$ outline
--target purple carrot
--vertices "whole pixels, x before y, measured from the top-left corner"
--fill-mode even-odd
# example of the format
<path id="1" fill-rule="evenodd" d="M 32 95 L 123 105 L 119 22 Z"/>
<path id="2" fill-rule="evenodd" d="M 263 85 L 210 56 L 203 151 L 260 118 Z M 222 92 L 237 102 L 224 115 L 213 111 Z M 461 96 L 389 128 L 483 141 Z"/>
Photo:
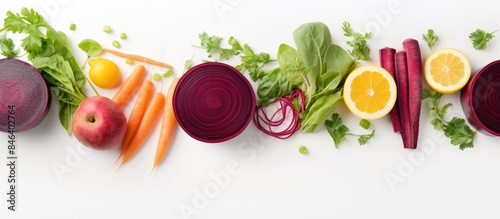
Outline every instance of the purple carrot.
<path id="1" fill-rule="evenodd" d="M 412 143 L 410 149 L 416 149 L 418 144 L 419 124 L 421 107 L 422 85 L 422 61 L 420 49 L 418 41 L 414 39 L 408 39 L 403 42 L 403 50 L 407 53 L 408 76 L 408 87 L 409 107 Z"/>
<path id="2" fill-rule="evenodd" d="M 399 111 L 401 122 L 401 134 L 403 142 L 404 148 L 411 148 L 412 143 L 410 117 L 409 106 L 409 98 L 408 93 L 409 95 L 408 84 L 408 74 L 407 57 L 406 52 L 402 51 L 398 51 L 395 56 L 396 70 L 397 96 L 398 94 Z"/>
<path id="3" fill-rule="evenodd" d="M 379 50 L 379 54 L 381 67 L 388 71 L 395 80 L 397 80 L 396 77 L 395 56 L 396 50 L 393 48 L 386 47 Z M 399 102 L 397 99 L 396 102 L 394 106 L 390 112 L 390 117 L 394 133 L 401 132 L 401 124 L 399 112 Z"/>

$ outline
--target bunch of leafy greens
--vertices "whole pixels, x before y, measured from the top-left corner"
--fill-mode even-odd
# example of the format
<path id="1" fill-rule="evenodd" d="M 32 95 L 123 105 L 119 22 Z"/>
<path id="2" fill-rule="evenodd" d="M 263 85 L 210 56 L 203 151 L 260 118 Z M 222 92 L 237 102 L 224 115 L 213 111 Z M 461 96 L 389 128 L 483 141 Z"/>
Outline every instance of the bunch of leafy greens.
<path id="1" fill-rule="evenodd" d="M 71 118 L 79 104 L 87 97 L 84 91 L 85 77 L 81 69 L 74 56 L 66 35 L 62 32 L 58 31 L 51 27 L 41 15 L 32 9 L 22 8 L 20 13 L 7 12 L 7 16 L 4 20 L 4 26 L 2 29 L 16 34 L 23 34 L 23 37 L 21 46 L 28 56 L 28 60 L 41 72 L 44 78 L 50 86 L 59 88 L 51 91 L 58 99 L 58 110 L 60 122 L 70 135 L 71 133 Z M 14 50 L 11 46 L 8 51 Z"/>
<path id="2" fill-rule="evenodd" d="M 334 142 L 336 148 L 338 148 L 341 142 L 345 141 L 347 136 L 354 136 L 358 137 L 358 141 L 360 145 L 364 145 L 374 136 L 375 130 L 368 134 L 354 134 L 349 132 L 349 128 L 345 125 L 343 123 L 342 119 L 338 113 L 333 113 L 330 120 L 326 120 L 325 123 L 328 132 L 332 138 Z M 365 129 L 369 129 L 370 125 L 371 125 L 369 121 L 365 120 L 361 120 L 359 125 Z"/>
<path id="3" fill-rule="evenodd" d="M 446 112 L 448 108 L 452 106 L 452 104 L 448 103 L 442 106 L 441 107 L 440 101 L 442 94 L 432 90 L 424 90 L 422 96 L 423 99 L 429 99 L 428 106 L 430 111 L 430 115 L 435 118 L 430 122 L 436 130 L 440 130 L 444 131 L 445 136 L 449 138 L 452 145 L 457 145 L 462 151 L 466 148 L 472 148 L 474 147 L 473 143 L 476 132 L 471 129 L 463 118 L 453 117 L 450 121 L 446 121 Z"/>
<path id="4" fill-rule="evenodd" d="M 290 93 L 294 88 L 298 88 L 304 92 L 306 97 L 305 110 L 300 116 L 301 120 L 301 131 L 306 132 L 314 132 L 317 128 L 327 117 L 333 113 L 338 103 L 342 98 L 342 89 L 344 77 L 356 67 L 356 63 L 351 57 L 348 52 L 339 46 L 332 43 L 329 29 L 325 24 L 318 22 L 304 24 L 298 27 L 293 34 L 294 41 L 297 48 L 282 43 L 278 50 L 278 56 L 279 70 L 275 75 L 269 74 L 263 77 L 258 86 L 257 91 L 258 97 L 268 101 L 279 96 L 269 95 L 274 94 Z M 271 87 L 270 92 L 263 93 L 261 89 Z"/>

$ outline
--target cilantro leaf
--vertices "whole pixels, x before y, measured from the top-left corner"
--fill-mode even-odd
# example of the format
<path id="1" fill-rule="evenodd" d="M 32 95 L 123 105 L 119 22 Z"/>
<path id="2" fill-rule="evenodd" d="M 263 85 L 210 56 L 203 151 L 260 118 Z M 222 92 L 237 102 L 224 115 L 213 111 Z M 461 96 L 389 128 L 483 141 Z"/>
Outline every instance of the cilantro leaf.
<path id="1" fill-rule="evenodd" d="M 425 40 L 430 50 L 433 50 L 433 48 L 435 45 L 438 39 L 438 38 L 435 34 L 433 29 L 428 29 L 428 30 L 427 34 L 422 34 L 423 36 L 424 42 Z"/>
<path id="2" fill-rule="evenodd" d="M 2 55 L 8 58 L 13 58 L 18 57 L 19 51 L 18 49 L 15 49 L 15 45 L 12 39 L 8 38 L 0 38 L 0 51 Z"/>
<path id="3" fill-rule="evenodd" d="M 466 148 L 472 148 L 474 147 L 473 142 L 476 132 L 471 129 L 466 123 L 464 119 L 456 117 L 454 117 L 447 125 L 445 131 L 445 135 L 451 140 L 451 144 L 459 146 L 460 149 L 463 150 Z"/>
<path id="4" fill-rule="evenodd" d="M 473 46 L 476 50 L 482 50 L 486 49 L 486 44 L 494 37 L 494 33 L 498 31 L 496 31 L 489 33 L 481 29 L 477 29 L 477 30 L 471 33 L 470 32 L 469 38 L 472 42 Z"/>
<path id="5" fill-rule="evenodd" d="M 474 148 L 473 142 L 475 135 L 476 131 L 473 131 L 466 123 L 464 119 L 456 117 L 453 117 L 451 121 L 446 121 L 446 112 L 448 108 L 452 106 L 452 104 L 448 103 L 442 106 L 441 107 L 440 101 L 442 94 L 432 90 L 424 90 L 422 94 L 422 99 L 429 99 L 428 104 L 430 114 L 433 118 L 431 122 L 435 129 L 444 131 L 445 135 L 449 138 L 452 145 L 457 145 L 462 151 L 466 148 Z"/>
<path id="6" fill-rule="evenodd" d="M 205 32 L 201 33 L 203 34 L 199 34 L 200 42 L 200 46 L 198 47 L 205 49 L 207 53 L 209 58 L 213 57 L 214 55 L 218 55 L 218 58 L 221 59 L 227 60 L 233 57 L 239 56 L 241 63 L 236 65 L 235 64 L 235 68 L 242 73 L 249 72 L 250 78 L 254 81 L 260 80 L 269 73 L 263 69 L 266 65 L 274 61 L 270 57 L 269 53 L 255 53 L 253 49 L 247 44 L 242 44 L 235 38 L 232 35 L 227 42 L 230 48 L 226 48 L 221 45 L 223 41 L 222 37 L 216 36 L 210 36 Z"/>
<path id="7" fill-rule="evenodd" d="M 357 32 L 353 31 L 349 22 L 345 21 L 343 24 L 342 29 L 344 33 L 344 36 L 348 37 L 352 37 L 352 40 L 345 43 L 353 49 L 348 52 L 353 56 L 354 59 L 359 60 L 363 60 L 367 61 L 371 60 L 370 55 L 370 49 L 367 44 L 367 40 L 371 39 L 374 35 L 370 32 L 368 32 L 364 34 Z"/>
<path id="8" fill-rule="evenodd" d="M 369 134 L 360 135 L 358 134 L 349 133 L 349 128 L 343 124 L 343 123 L 342 119 L 338 113 L 333 113 L 331 119 L 332 120 L 326 120 L 325 123 L 328 132 L 332 138 L 335 144 L 335 147 L 338 148 L 340 144 L 341 143 L 345 140 L 347 135 L 356 136 L 358 137 L 358 141 L 360 145 L 364 145 L 374 136 L 375 132 L 375 130 L 374 130 Z"/>
<path id="9" fill-rule="evenodd" d="M 346 135 L 349 130 L 349 128 L 343 124 L 343 123 L 342 119 L 338 113 L 333 113 L 332 116 L 331 120 L 326 120 L 325 123 L 328 133 L 329 133 L 333 140 L 336 148 L 338 148 L 340 143 L 344 141 L 346 139 Z"/>
<path id="10" fill-rule="evenodd" d="M 364 145 L 374 136 L 375 132 L 375 130 L 373 130 L 370 134 L 360 135 L 359 134 L 358 141 L 360 145 Z"/>

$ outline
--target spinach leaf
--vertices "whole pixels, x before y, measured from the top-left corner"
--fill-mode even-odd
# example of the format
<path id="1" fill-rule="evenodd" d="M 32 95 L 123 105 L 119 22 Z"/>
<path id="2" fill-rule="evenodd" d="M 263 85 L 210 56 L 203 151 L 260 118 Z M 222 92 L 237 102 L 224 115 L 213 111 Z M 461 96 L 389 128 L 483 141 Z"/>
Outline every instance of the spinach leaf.
<path id="1" fill-rule="evenodd" d="M 293 90 L 293 86 L 282 74 L 280 68 L 276 68 L 272 70 L 262 78 L 257 88 L 257 94 L 259 98 L 258 103 L 267 106 L 272 98 L 283 96 L 292 92 Z"/>
<path id="2" fill-rule="evenodd" d="M 321 96 L 314 100 L 310 107 L 306 110 L 305 115 L 301 121 L 301 131 L 308 132 L 314 132 L 318 126 L 320 124 L 330 115 L 334 112 L 338 103 L 342 98 L 342 89 L 340 89 L 335 92 L 326 94 Z"/>
<path id="3" fill-rule="evenodd" d="M 331 36 L 328 27 L 324 23 L 318 22 L 313 22 L 311 23 L 307 23 L 300 26 L 294 31 L 293 36 L 297 49 L 307 71 L 307 78 L 310 84 L 309 89 L 305 92 L 306 96 L 311 97 L 316 91 L 316 83 L 320 74 L 324 72 L 326 67 L 323 59 L 329 46 L 331 45 Z"/>
<path id="4" fill-rule="evenodd" d="M 356 67 L 356 63 L 349 54 L 346 50 L 339 46 L 334 44 L 331 44 L 328 49 L 324 57 L 326 65 L 326 72 L 334 71 L 335 72 L 339 72 L 341 75 L 341 79 L 345 79 L 343 78 Z"/>
<path id="5" fill-rule="evenodd" d="M 299 55 L 298 51 L 294 48 L 286 44 L 281 44 L 278 50 L 278 62 L 283 76 L 293 85 L 299 88 L 304 91 L 310 86 L 310 82 L 308 80 L 306 70 L 303 62 Z"/>

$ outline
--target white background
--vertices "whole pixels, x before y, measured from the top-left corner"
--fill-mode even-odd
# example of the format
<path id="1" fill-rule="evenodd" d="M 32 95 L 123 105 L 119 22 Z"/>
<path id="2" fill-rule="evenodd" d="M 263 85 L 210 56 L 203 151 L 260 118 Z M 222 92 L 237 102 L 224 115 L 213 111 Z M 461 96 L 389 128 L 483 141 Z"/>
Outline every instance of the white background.
<path id="1" fill-rule="evenodd" d="M 0 151 L 0 183 L 0 218 L 104 218 L 109 215 L 124 218 L 184 218 L 181 209 L 190 209 L 190 218 L 497 218 L 500 214 L 500 154 L 499 139 L 478 133 L 475 142 L 475 148 L 462 151 L 451 145 L 441 133 L 433 130 L 426 105 L 422 108 L 419 150 L 404 150 L 400 134 L 393 134 L 388 116 L 372 123 L 377 135 L 366 146 L 359 146 L 355 138 L 350 138 L 337 150 L 325 129 L 320 127 L 315 134 L 299 133 L 284 141 L 264 136 L 251 124 L 240 136 L 227 142 L 216 144 L 207 144 L 195 141 L 179 128 L 167 157 L 152 177 L 148 180 L 159 130 L 158 124 L 140 152 L 112 178 L 115 168 L 111 166 L 118 154 L 118 149 L 104 152 L 91 151 L 83 148 L 72 136 L 68 136 L 58 122 L 56 101 L 53 101 L 51 112 L 37 128 L 18 134 L 18 181 L 17 212 L 13 213 L 7 210 L 6 195 L 7 186 L 6 149 Z M 194 56 L 196 64 L 206 57 L 205 51 L 191 47 L 199 43 L 198 34 L 204 31 L 227 38 L 232 35 L 244 43 L 248 43 L 257 51 L 269 52 L 274 57 L 280 43 L 293 44 L 292 31 L 302 23 L 320 20 L 329 26 L 335 43 L 347 48 L 341 30 L 342 21 L 349 21 L 357 30 L 375 32 L 376 36 L 370 41 L 372 63 L 378 64 L 378 49 L 388 46 L 401 50 L 401 42 L 407 38 L 420 39 L 423 57 L 430 53 L 420 36 L 432 27 L 440 38 L 436 47 L 455 47 L 467 54 L 475 71 L 498 57 L 500 39 L 494 38 L 485 51 L 474 51 L 468 37 L 469 33 L 480 27 L 490 31 L 499 29 L 498 5 L 492 1 L 479 0 L 473 1 L 390 0 L 374 1 L 265 1 L 261 0 L 109 1 L 42 0 L 38 1 L 2 1 L 0 16 L 2 21 L 7 10 L 18 12 L 24 5 L 43 13 L 52 26 L 67 33 L 79 61 L 83 64 L 84 54 L 75 46 L 83 39 L 92 38 L 111 48 L 111 41 L 119 39 L 119 33 L 126 32 L 129 38 L 121 42 L 123 51 L 165 60 L 181 70 L 185 60 Z M 357 125 L 358 120 L 341 103 L 337 111 L 353 131 L 363 132 Z M 451 102 L 455 105 L 449 112 L 450 116 L 463 116 L 458 93 L 444 96 L 443 102 Z M 225 173 L 228 165 L 237 165 L 230 178 L 223 183 L 218 183 L 210 175 Z M 125 64 L 122 59 L 105 55 L 120 64 L 124 78 L 132 71 L 133 67 Z M 300 145 L 307 145 L 310 153 L 304 156 L 297 152 Z M 109 24 L 115 31 L 111 34 L 104 34 L 101 28 Z M 53 169 L 64 165 L 70 172 L 59 174 Z M 116 90 L 100 90 L 101 94 L 111 97 Z M 7 141 L 6 134 L 0 134 L 0 142 L 5 146 Z M 76 31 L 69 31 L 70 23 L 76 23 Z M 389 183 L 387 175 L 401 181 Z M 163 70 L 149 66 L 149 73 Z M 133 107 L 130 103 L 125 110 L 127 115 Z"/>

